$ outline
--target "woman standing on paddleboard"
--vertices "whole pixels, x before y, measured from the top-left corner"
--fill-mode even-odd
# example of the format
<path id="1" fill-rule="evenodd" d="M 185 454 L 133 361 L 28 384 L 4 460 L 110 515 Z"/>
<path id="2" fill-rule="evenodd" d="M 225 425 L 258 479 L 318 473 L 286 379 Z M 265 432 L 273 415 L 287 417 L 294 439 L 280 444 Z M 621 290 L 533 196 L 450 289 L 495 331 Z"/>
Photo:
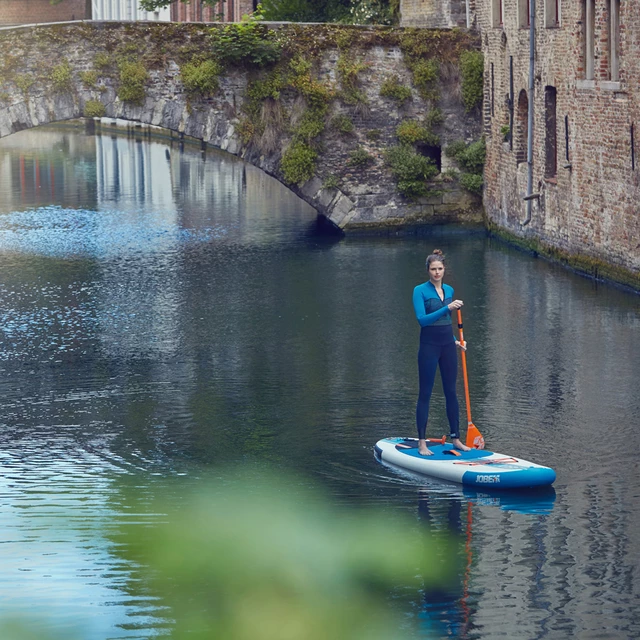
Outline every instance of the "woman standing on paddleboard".
<path id="1" fill-rule="evenodd" d="M 429 281 L 415 287 L 413 294 L 413 304 L 417 319 L 421 327 L 418 358 L 419 378 L 419 393 L 416 414 L 420 454 L 427 456 L 433 453 L 427 448 L 426 435 L 430 401 L 435 379 L 436 371 L 439 365 L 446 402 L 446 410 L 452 443 L 456 449 L 466 451 L 470 449 L 460 441 L 459 424 L 459 405 L 456 392 L 457 366 L 457 355 L 456 346 L 464 348 L 454 336 L 452 327 L 451 312 L 464 306 L 462 300 L 454 300 L 454 288 L 443 283 L 445 268 L 445 258 L 440 250 L 435 249 L 426 259 Z"/>

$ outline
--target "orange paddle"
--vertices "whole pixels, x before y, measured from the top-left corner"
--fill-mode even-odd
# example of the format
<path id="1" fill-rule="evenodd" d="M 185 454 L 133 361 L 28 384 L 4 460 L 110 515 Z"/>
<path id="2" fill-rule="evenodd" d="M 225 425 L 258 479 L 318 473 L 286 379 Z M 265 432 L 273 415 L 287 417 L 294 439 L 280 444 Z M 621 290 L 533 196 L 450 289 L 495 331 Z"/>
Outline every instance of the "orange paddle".
<path id="1" fill-rule="evenodd" d="M 485 444 L 484 439 L 478 428 L 473 424 L 471 416 L 469 388 L 466 361 L 466 351 L 461 348 L 461 353 L 466 404 L 468 425 L 466 440 L 466 446 L 478 449 L 484 449 Z M 463 334 L 463 330 L 462 315 L 460 309 L 456 310 L 458 315 L 459 341 L 462 346 L 466 346 Z"/>

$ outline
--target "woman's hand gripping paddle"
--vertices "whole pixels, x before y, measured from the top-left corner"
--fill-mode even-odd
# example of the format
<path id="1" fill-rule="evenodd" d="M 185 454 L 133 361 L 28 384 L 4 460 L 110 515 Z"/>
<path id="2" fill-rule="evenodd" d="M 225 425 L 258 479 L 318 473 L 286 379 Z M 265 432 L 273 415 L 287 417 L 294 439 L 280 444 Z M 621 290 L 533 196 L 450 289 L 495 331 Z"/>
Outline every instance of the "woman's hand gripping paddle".
<path id="1" fill-rule="evenodd" d="M 460 309 L 456 310 L 458 315 L 459 341 L 462 347 L 461 352 L 466 405 L 468 425 L 466 440 L 466 446 L 478 449 L 484 449 L 485 444 L 484 439 L 477 427 L 473 424 L 471 416 L 469 387 L 466 360 L 466 344 L 464 340 L 463 331 L 462 315 Z"/>

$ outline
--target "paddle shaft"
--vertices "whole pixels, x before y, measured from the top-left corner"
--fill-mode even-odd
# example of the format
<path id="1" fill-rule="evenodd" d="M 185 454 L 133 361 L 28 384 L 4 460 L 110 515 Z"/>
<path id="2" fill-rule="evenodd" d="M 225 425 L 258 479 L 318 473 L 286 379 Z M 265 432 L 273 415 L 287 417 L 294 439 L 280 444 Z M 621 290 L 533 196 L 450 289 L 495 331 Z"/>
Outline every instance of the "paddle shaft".
<path id="1" fill-rule="evenodd" d="M 463 374 L 467 415 L 468 426 L 473 425 L 472 421 L 470 405 L 470 399 L 468 379 L 466 360 L 466 353 L 464 349 L 461 349 L 461 355 Z M 465 346 L 463 331 L 462 315 L 460 309 L 457 310 L 459 334 L 459 340 L 462 346 Z"/>

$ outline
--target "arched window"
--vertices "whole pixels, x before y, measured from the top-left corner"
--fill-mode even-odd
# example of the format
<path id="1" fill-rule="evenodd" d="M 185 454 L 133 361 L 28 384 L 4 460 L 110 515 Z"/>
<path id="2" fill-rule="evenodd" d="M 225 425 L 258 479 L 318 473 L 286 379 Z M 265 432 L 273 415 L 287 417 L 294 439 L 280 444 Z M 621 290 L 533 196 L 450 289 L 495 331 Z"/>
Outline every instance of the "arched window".
<path id="1" fill-rule="evenodd" d="M 520 92 L 518 99 L 515 126 L 515 155 L 517 164 L 526 162 L 527 158 L 528 122 L 528 98 L 527 93 L 523 88 Z"/>

